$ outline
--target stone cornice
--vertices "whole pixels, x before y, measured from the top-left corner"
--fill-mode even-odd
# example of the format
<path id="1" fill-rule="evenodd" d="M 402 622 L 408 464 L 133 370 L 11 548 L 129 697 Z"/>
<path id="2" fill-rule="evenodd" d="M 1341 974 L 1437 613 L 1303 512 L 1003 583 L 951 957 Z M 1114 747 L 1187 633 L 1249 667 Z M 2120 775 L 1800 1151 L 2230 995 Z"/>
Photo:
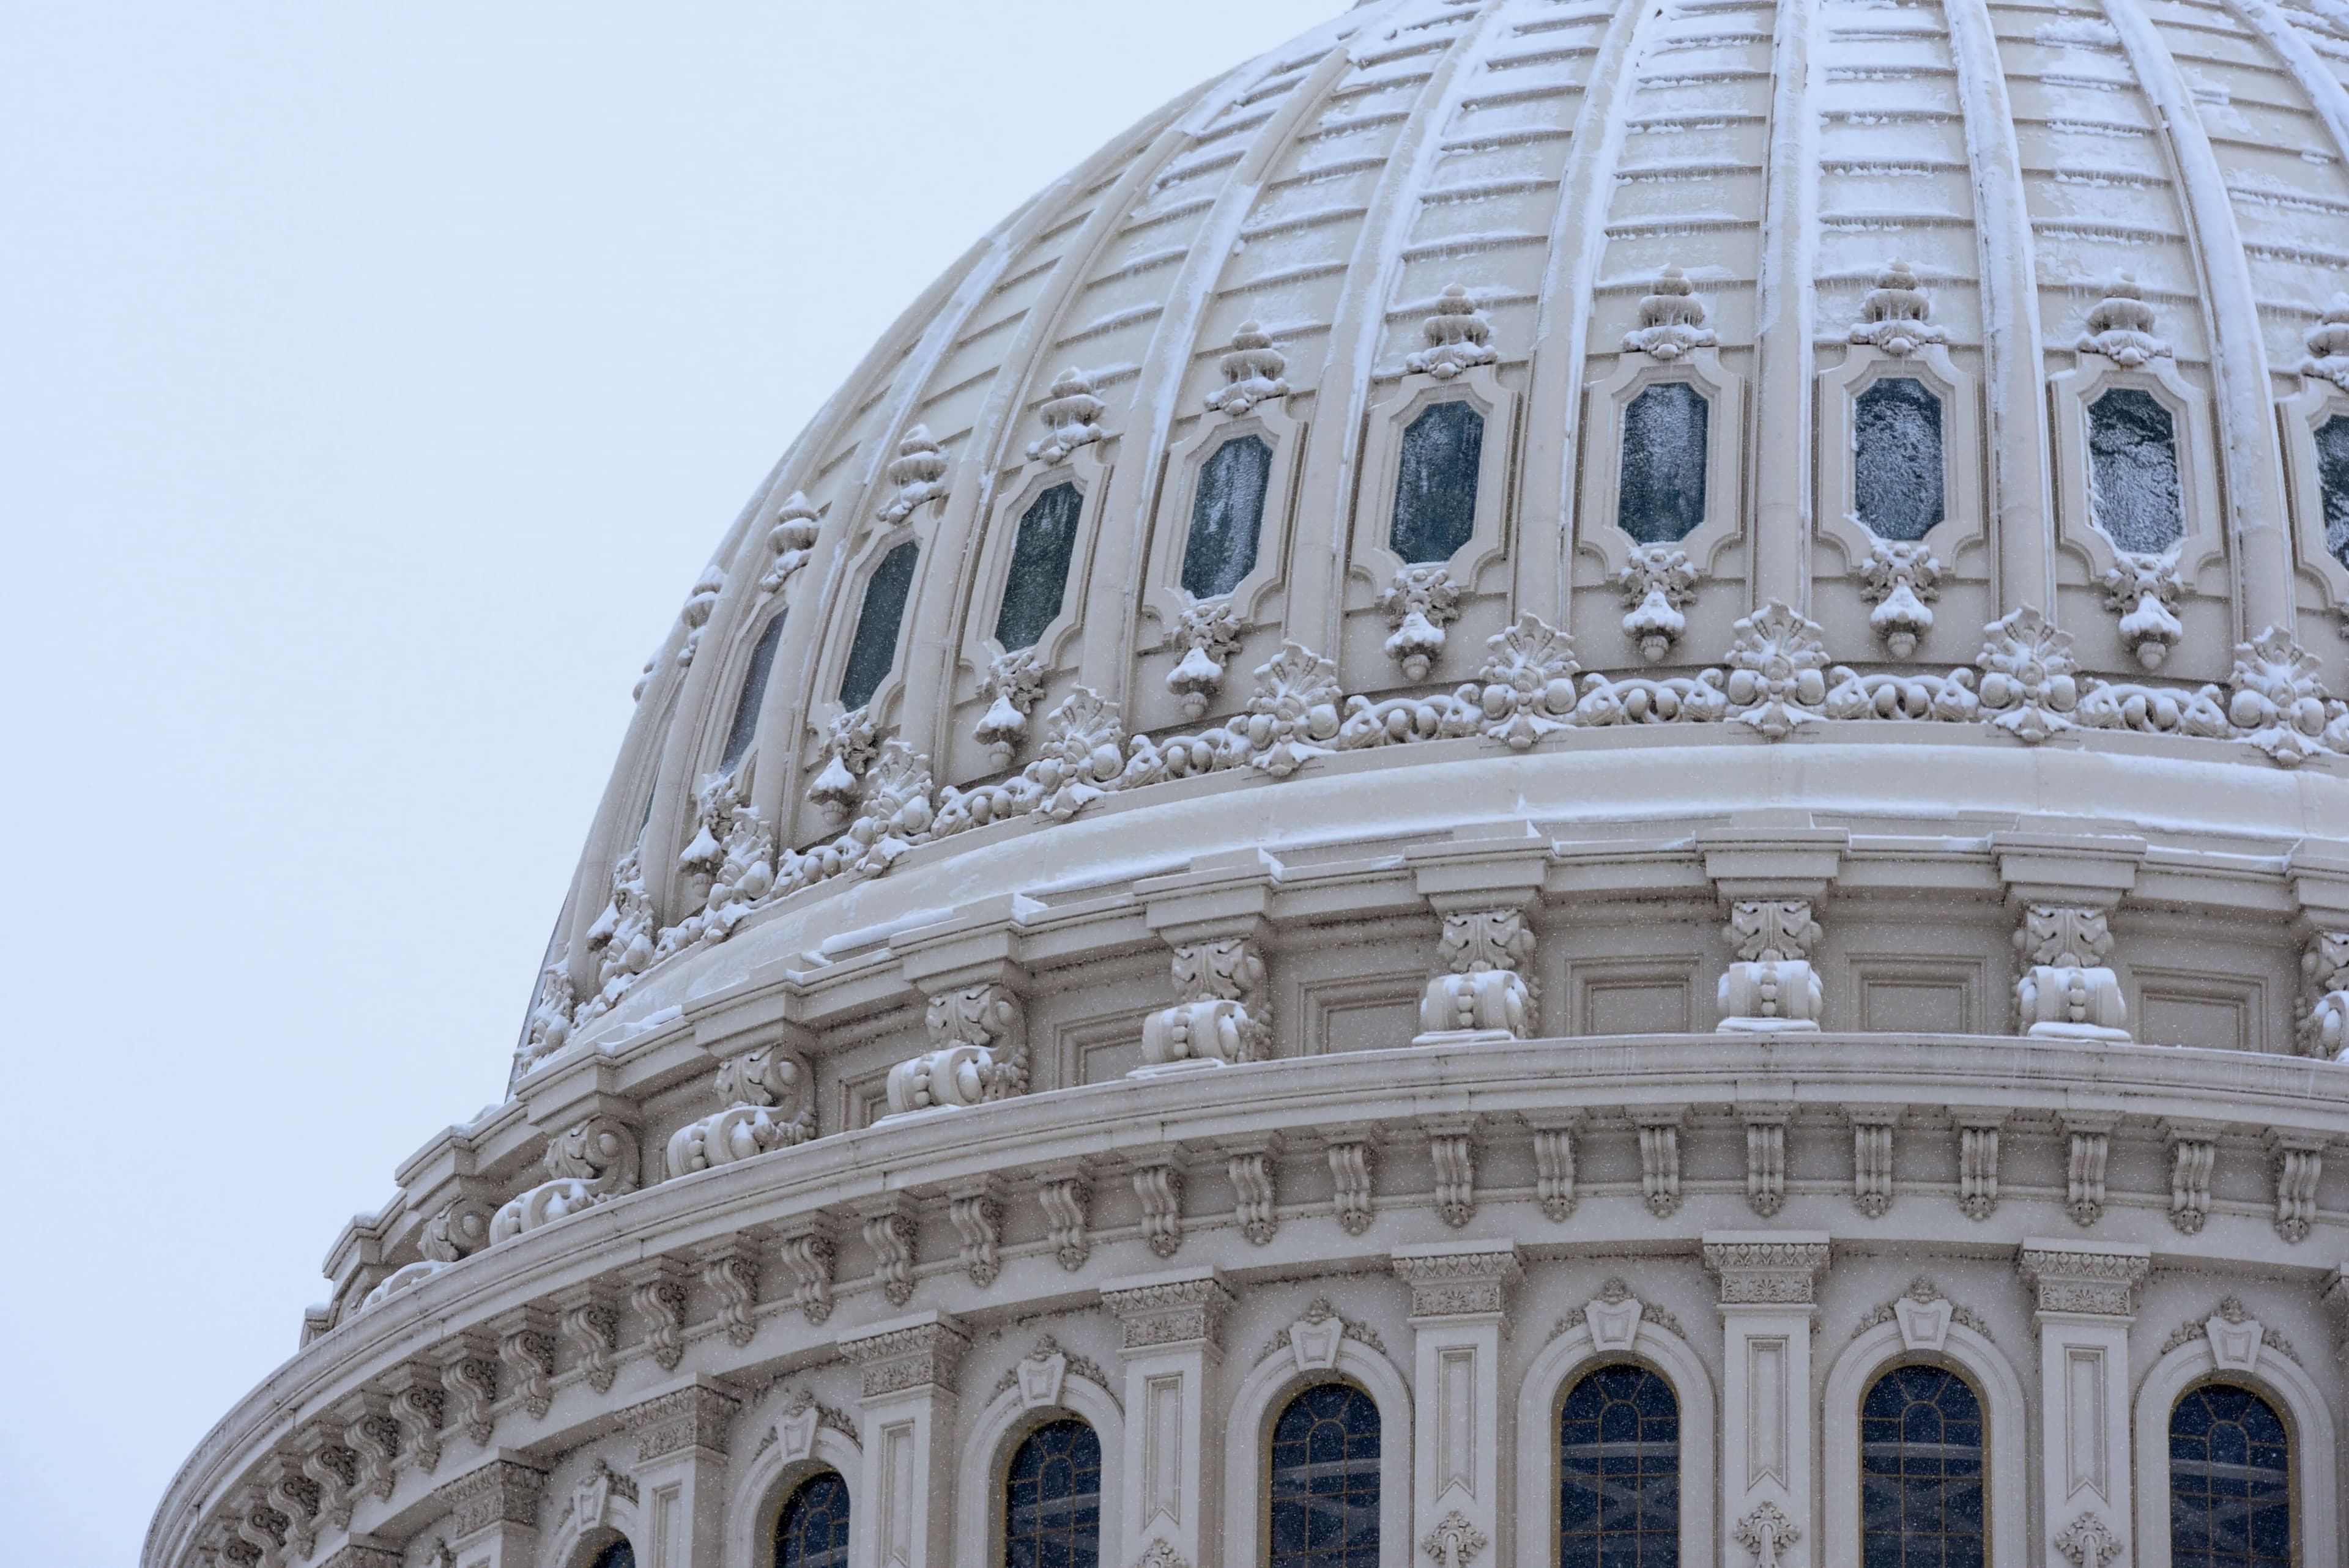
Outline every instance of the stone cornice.
<path id="1" fill-rule="evenodd" d="M 2037 1308 L 2042 1314 L 2075 1314 L 2127 1317 L 2133 1314 L 2133 1290 L 2147 1278 L 2152 1259 L 2147 1249 L 2032 1237 L 2024 1241 L 2016 1256 L 2018 1270 L 2026 1284 L 2034 1290 Z"/>
<path id="2" fill-rule="evenodd" d="M 1829 1237 L 1822 1232 L 1736 1233 L 1705 1233 L 1701 1243 L 1705 1267 L 1719 1277 L 1722 1305 L 1779 1305 L 1809 1307 L 1816 1300 L 1816 1275 L 1827 1266 L 1830 1257 Z"/>

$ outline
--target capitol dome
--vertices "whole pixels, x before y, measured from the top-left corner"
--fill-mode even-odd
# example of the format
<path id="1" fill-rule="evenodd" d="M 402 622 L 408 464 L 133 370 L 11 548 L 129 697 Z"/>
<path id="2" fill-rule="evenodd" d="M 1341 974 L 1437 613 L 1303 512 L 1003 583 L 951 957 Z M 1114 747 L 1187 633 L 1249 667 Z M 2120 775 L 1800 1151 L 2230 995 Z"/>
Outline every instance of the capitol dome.
<path id="1" fill-rule="evenodd" d="M 389 1205 L 337 1238 L 299 1350 L 210 1433 L 160 1505 L 147 1568 L 1849 1568 L 1857 1563 L 2341 1568 L 2349 1376 L 2349 8 L 2266 0 L 1372 0 L 1155 114 L 1009 217 L 905 314 L 792 448 L 718 550 L 657 654 L 530 1003 L 505 1102 L 423 1144 Z"/>

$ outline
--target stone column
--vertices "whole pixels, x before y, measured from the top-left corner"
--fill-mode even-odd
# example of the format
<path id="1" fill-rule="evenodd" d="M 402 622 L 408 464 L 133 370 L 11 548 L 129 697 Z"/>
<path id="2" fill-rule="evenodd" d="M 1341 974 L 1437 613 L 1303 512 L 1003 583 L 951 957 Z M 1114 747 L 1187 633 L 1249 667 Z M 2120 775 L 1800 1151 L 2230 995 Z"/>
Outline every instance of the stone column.
<path id="1" fill-rule="evenodd" d="M 1221 1545 L 1214 1488 L 1221 1477 L 1221 1424 L 1207 1398 L 1207 1380 L 1222 1361 L 1221 1326 L 1233 1301 L 1216 1269 L 1196 1268 L 1109 1280 L 1101 1286 L 1101 1301 L 1122 1321 L 1125 1384 L 1123 1537 L 1115 1558 L 1121 1564 L 1140 1563 L 1161 1543 L 1180 1563 L 1196 1564 L 1216 1561 Z"/>
<path id="2" fill-rule="evenodd" d="M 740 1409 L 740 1399 L 714 1379 L 698 1377 L 687 1385 L 627 1408 L 621 1423 L 636 1439 L 637 1452 L 631 1472 L 638 1487 L 638 1534 L 635 1543 L 641 1568 L 718 1568 L 721 1562 L 730 1423 Z"/>
<path id="3" fill-rule="evenodd" d="M 1778 1568 L 1808 1568 L 1816 1558 L 1815 1460 L 1817 1435 L 1811 1359 L 1816 1276 L 1829 1263 L 1828 1236 L 1822 1232 L 1705 1233 L 1701 1241 L 1706 1267 L 1719 1276 L 1724 1337 L 1719 1561 Z"/>
<path id="4" fill-rule="evenodd" d="M 445 1536 L 455 1553 L 455 1568 L 533 1568 L 536 1544 L 539 1506 L 546 1471 L 513 1454 L 501 1451 L 484 1464 L 437 1490 L 436 1499 L 450 1509 Z"/>
<path id="5" fill-rule="evenodd" d="M 2020 1274 L 2036 1294 L 2035 1325 L 2040 1345 L 2044 1520 L 2053 1562 L 2059 1559 L 2055 1540 L 2101 1541 L 2114 1549 L 2100 1557 L 2106 1568 L 2130 1568 L 2136 1558 L 2129 1547 L 2133 1524 L 2128 1335 L 2133 1317 L 2133 1290 L 2149 1273 L 2150 1253 L 2140 1248 L 2027 1237 L 2017 1256 Z"/>
<path id="6" fill-rule="evenodd" d="M 946 1568 L 951 1549 L 952 1440 L 957 1408 L 955 1379 L 969 1340 L 957 1320 L 946 1314 L 928 1312 L 874 1326 L 841 1342 L 842 1353 L 863 1371 L 864 1472 L 853 1515 L 854 1561 L 873 1568 Z"/>
<path id="7" fill-rule="evenodd" d="M 1415 1336 L 1413 1540 L 1437 1542 L 1440 1560 L 1465 1564 L 1481 1541 L 1503 1538 L 1508 1513 L 1502 1493 L 1504 1440 L 1500 1361 L 1507 1289 L 1521 1274 L 1513 1243 L 1466 1241 L 1396 1249 L 1391 1257 L 1395 1274 L 1413 1289 L 1412 1323 Z M 1456 1553 L 1444 1559 L 1441 1548 L 1456 1543 Z M 1508 1560 L 1506 1541 L 1495 1560 Z"/>

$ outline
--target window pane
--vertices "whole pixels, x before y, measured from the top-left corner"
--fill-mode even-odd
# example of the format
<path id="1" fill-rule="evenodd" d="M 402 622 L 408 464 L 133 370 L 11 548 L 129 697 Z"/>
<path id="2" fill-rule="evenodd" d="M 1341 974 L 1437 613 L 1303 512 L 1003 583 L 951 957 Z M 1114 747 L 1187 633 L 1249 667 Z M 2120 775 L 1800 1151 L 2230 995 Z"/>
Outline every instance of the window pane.
<path id="1" fill-rule="evenodd" d="M 1640 543 L 1672 542 L 1685 538 L 1702 523 L 1705 510 L 1709 401 L 1689 383 L 1669 382 L 1647 387 L 1626 407 L 1623 425 L 1618 525 Z"/>
<path id="2" fill-rule="evenodd" d="M 1457 400 L 1435 404 L 1420 414 L 1405 429 L 1402 442 L 1398 482 L 1391 533 L 1391 547 L 1407 563 L 1444 562 L 1469 540 L 1474 531 L 1485 419 L 1470 404 Z"/>
<path id="3" fill-rule="evenodd" d="M 1861 1408 L 1862 1558 L 1866 1564 L 1981 1564 L 1985 1561 L 1986 1486 L 1982 1420 L 1978 1399 L 1971 1387 L 1954 1374 L 1938 1367 L 1916 1366 L 1894 1368 L 1870 1387 Z"/>
<path id="4" fill-rule="evenodd" d="M 608 1544 L 595 1559 L 593 1568 L 635 1568 L 635 1559 L 631 1546 L 626 1540 L 620 1540 Z"/>
<path id="5" fill-rule="evenodd" d="M 1303 1390 L 1284 1408 L 1273 1430 L 1268 1501 L 1270 1554 L 1266 1568 L 1378 1568 L 1381 1420 L 1374 1403 L 1361 1390 L 1344 1384 L 1323 1384 Z"/>
<path id="6" fill-rule="evenodd" d="M 1908 377 L 1887 377 L 1872 383 L 1855 401 L 1855 505 L 1863 524 L 1879 539 L 1911 542 L 1919 540 L 1943 520 L 1944 458 L 1941 402 L 1922 382 Z"/>
<path id="7" fill-rule="evenodd" d="M 1063 483 L 1048 490 L 1031 504 L 1019 524 L 995 635 L 1006 652 L 1033 646 L 1061 609 L 1083 500 L 1074 485 Z"/>
<path id="8" fill-rule="evenodd" d="M 1677 1402 L 1669 1385 L 1656 1373 L 1633 1365 L 1599 1368 L 1580 1379 L 1568 1395 L 1560 1415 L 1559 1568 L 1676 1568 L 1680 1561 L 1679 1427 Z"/>
<path id="9" fill-rule="evenodd" d="M 2326 550 L 2337 560 L 2349 566 L 2349 418 L 2335 417 L 2316 429 L 2315 436 L 2325 529 Z"/>
<path id="10" fill-rule="evenodd" d="M 767 624 L 753 650 L 733 714 L 720 761 L 720 771 L 730 771 L 747 751 L 756 733 L 756 726 L 785 619 L 780 613 Z"/>
<path id="11" fill-rule="evenodd" d="M 1024 1441 L 1015 1454 L 1006 1477 L 1005 1560 L 1008 1568 L 1097 1568 L 1100 1554 L 1101 1450 L 1097 1434 L 1082 1420 L 1062 1419 L 1040 1428 Z"/>
<path id="12" fill-rule="evenodd" d="M 846 1568 L 850 1534 L 850 1509 L 848 1491 L 839 1474 L 825 1471 L 801 1483 L 787 1502 L 777 1522 L 773 1568 Z"/>
<path id="13" fill-rule="evenodd" d="M 1194 599 L 1206 600 L 1229 594 L 1255 566 L 1273 455 L 1265 440 L 1251 435 L 1226 441 L 1201 466 L 1181 578 L 1185 589 Z"/>
<path id="14" fill-rule="evenodd" d="M 2188 1392 L 2174 1408 L 2170 1429 L 2172 1568 L 2283 1568 L 2292 1560 L 2289 1436 L 2275 1408 L 2246 1388 L 2227 1385 L 2209 1385 Z"/>
<path id="15" fill-rule="evenodd" d="M 2174 423 L 2171 415 L 2147 392 L 2131 387 L 2109 390 L 2090 406 L 2090 508 L 2094 522 L 2120 550 L 2158 555 L 2172 549 L 2183 535 L 2182 497 Z"/>
<path id="16" fill-rule="evenodd" d="M 866 587 L 863 605 L 840 690 L 840 702 L 851 709 L 863 707 L 886 676 L 894 663 L 898 635 L 918 554 L 918 544 L 909 541 L 892 549 L 879 563 Z"/>

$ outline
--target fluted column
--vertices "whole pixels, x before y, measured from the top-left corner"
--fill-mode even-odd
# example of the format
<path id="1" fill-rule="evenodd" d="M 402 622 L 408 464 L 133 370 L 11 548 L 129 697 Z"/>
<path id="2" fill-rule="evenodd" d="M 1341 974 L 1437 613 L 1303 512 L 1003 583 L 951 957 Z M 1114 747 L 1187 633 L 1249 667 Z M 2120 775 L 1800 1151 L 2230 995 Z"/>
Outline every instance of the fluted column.
<path id="1" fill-rule="evenodd" d="M 1212 1562 L 1218 1546 L 1220 1518 L 1209 1479 L 1221 1473 L 1221 1426 L 1209 1408 L 1206 1383 L 1222 1359 L 1222 1326 L 1233 1299 L 1216 1269 L 1198 1268 L 1110 1280 L 1102 1286 L 1101 1300 L 1122 1321 L 1125 1384 L 1123 1538 L 1115 1559 L 1122 1563 L 1140 1563 L 1154 1552 L 1190 1565 Z"/>
<path id="2" fill-rule="evenodd" d="M 868 1568 L 947 1568 L 951 1547 L 952 1444 L 957 1407 L 956 1377 L 970 1339 L 952 1315 L 929 1312 L 877 1325 L 841 1343 L 842 1353 L 863 1370 L 864 1470 L 853 1516 L 854 1562 Z"/>
<path id="3" fill-rule="evenodd" d="M 631 1470 L 640 1491 L 638 1534 L 634 1543 L 641 1568 L 719 1568 L 722 1559 L 730 1423 L 740 1409 L 740 1399 L 711 1379 L 698 1377 L 688 1385 L 628 1408 L 621 1423 L 636 1439 L 636 1458 Z"/>
<path id="4" fill-rule="evenodd" d="M 1471 1241 L 1398 1249 L 1392 1256 L 1393 1270 L 1413 1289 L 1412 1325 L 1414 1331 L 1413 1541 L 1462 1542 L 1500 1538 L 1508 1514 L 1502 1493 L 1504 1434 L 1499 1367 L 1507 1290 L 1521 1275 L 1515 1247 L 1508 1242 Z M 1465 1552 L 1453 1561 L 1468 1562 Z"/>
<path id="5" fill-rule="evenodd" d="M 1720 1562 L 1802 1568 L 1817 1563 L 1815 1472 L 1817 1429 L 1811 1363 L 1816 1276 L 1829 1262 L 1828 1236 L 1822 1232 L 1706 1233 L 1701 1240 L 1705 1265 L 1720 1278 L 1720 1311 L 1724 1333 Z"/>
<path id="6" fill-rule="evenodd" d="M 2149 1273 L 2150 1253 L 2137 1248 L 2033 1238 L 2024 1240 L 2018 1257 L 2019 1271 L 2036 1295 L 2035 1326 L 2041 1351 L 2042 1493 L 2050 1561 L 2058 1560 L 2051 1542 L 2060 1536 L 2075 1542 L 2100 1536 L 2116 1553 L 2099 1559 L 2106 1568 L 2131 1568 L 2132 1480 L 2128 1417 L 2131 1386 L 2128 1350 L 2134 1289 Z"/>

